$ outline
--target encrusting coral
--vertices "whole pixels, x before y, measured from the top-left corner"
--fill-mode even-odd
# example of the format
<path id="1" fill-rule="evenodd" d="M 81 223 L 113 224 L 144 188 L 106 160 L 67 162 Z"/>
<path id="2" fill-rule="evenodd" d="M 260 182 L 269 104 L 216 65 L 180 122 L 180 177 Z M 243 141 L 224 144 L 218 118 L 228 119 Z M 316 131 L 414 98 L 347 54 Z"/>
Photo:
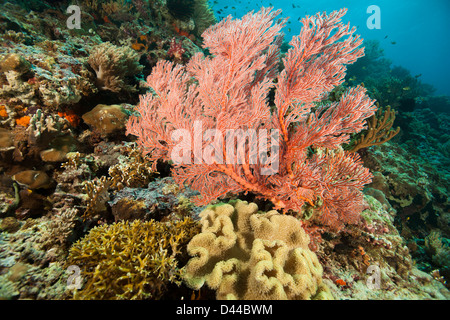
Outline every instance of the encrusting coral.
<path id="1" fill-rule="evenodd" d="M 159 299 L 164 295 L 168 283 L 181 284 L 181 270 L 177 263 L 184 252 L 183 248 L 195 234 L 199 232 L 199 223 L 190 218 L 186 218 L 180 221 L 172 221 L 168 223 L 164 223 L 153 220 L 144 222 L 140 220 L 128 221 L 123 221 L 109 225 L 104 225 L 91 229 L 88 235 L 74 244 L 70 249 L 67 265 L 78 265 L 86 282 L 82 288 L 74 293 L 74 299 L 142 299 L 146 298 Z"/>
<path id="2" fill-rule="evenodd" d="M 120 190 L 125 187 L 140 188 L 147 186 L 153 176 L 154 176 L 155 172 L 152 168 L 152 164 L 147 157 L 142 154 L 139 149 L 134 146 L 126 147 L 126 157 L 124 157 L 125 161 L 120 161 L 123 159 L 119 157 L 119 163 L 112 166 L 108 169 L 109 176 L 111 177 L 111 184 L 115 189 Z"/>
<path id="3" fill-rule="evenodd" d="M 198 290 L 206 283 L 209 287 L 216 290 L 217 299 L 319 299 L 332 298 L 326 286 L 322 284 L 322 268 L 315 254 L 308 249 L 309 237 L 304 231 L 299 221 L 291 216 L 282 215 L 274 210 L 264 213 L 258 213 L 257 204 L 239 200 L 213 206 L 201 212 L 202 232 L 192 238 L 187 247 L 189 255 L 195 256 L 187 264 L 184 271 L 184 279 L 189 287 Z"/>

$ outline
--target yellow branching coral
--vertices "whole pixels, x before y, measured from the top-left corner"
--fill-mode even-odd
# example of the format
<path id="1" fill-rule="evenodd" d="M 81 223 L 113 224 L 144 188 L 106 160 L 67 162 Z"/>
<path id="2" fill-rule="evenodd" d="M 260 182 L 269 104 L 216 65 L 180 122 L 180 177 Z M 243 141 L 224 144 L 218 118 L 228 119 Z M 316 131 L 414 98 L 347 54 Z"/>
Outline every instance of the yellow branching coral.
<path id="1" fill-rule="evenodd" d="M 106 300 L 127 299 L 159 299 L 165 294 L 168 283 L 181 284 L 181 271 L 178 265 L 179 259 L 185 251 L 185 247 L 191 238 L 201 230 L 199 224 L 189 217 L 180 221 L 165 223 L 152 220 L 144 222 L 140 220 L 128 221 L 123 221 L 109 225 L 103 225 L 91 229 L 88 235 L 74 244 L 70 249 L 67 265 L 77 265 L 80 269 L 85 282 L 82 288 L 74 292 L 74 299 L 102 299 Z"/>
<path id="2" fill-rule="evenodd" d="M 202 232 L 194 237 L 188 245 L 188 253 L 192 256 L 185 268 L 183 276 L 187 285 L 193 289 L 199 290 L 205 283 L 211 288 L 216 290 L 217 299 L 295 299 L 332 298 L 327 287 L 322 284 L 322 268 L 316 255 L 308 249 L 309 238 L 303 229 L 300 222 L 292 216 L 282 215 L 273 210 L 266 213 L 258 213 L 258 208 L 256 204 L 243 201 L 237 201 L 210 207 L 201 213 Z"/>
<path id="3" fill-rule="evenodd" d="M 96 179 L 83 182 L 83 190 L 86 194 L 86 209 L 83 215 L 83 218 L 91 218 L 98 214 L 107 211 L 106 202 L 110 200 L 108 190 L 111 183 L 109 178 L 102 176 L 100 179 L 96 178 Z"/>
<path id="4" fill-rule="evenodd" d="M 358 140 L 354 142 L 353 147 L 348 151 L 355 152 L 362 148 L 382 144 L 390 140 L 400 132 L 400 126 L 395 129 L 391 129 L 395 119 L 395 110 L 391 110 L 391 106 L 387 106 L 385 110 L 379 108 L 376 114 L 372 116 L 367 120 L 368 128 L 366 133 L 361 136 Z"/>

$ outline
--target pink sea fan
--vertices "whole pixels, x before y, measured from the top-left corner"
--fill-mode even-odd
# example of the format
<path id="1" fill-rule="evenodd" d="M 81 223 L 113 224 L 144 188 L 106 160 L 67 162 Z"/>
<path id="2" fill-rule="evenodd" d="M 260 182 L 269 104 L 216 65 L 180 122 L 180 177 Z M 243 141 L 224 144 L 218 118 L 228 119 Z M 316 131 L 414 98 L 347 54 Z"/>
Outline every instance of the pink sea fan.
<path id="1" fill-rule="evenodd" d="M 140 115 L 131 117 L 127 125 L 127 132 L 136 136 L 138 142 L 153 160 L 171 161 L 182 153 L 183 161 L 174 163 L 172 175 L 180 185 L 188 185 L 202 194 L 195 200 L 199 204 L 206 204 L 229 193 L 249 192 L 273 202 L 277 209 L 301 211 L 308 206 L 321 213 L 318 220 L 338 230 L 346 223 L 354 223 L 358 221 L 363 186 L 371 181 L 370 171 L 363 167 L 358 155 L 342 151 L 341 145 L 349 141 L 350 135 L 365 128 L 365 120 L 375 112 L 374 101 L 367 97 L 365 87 L 359 86 L 347 90 L 339 102 L 328 104 L 321 102 L 332 89 L 344 81 L 346 66 L 363 55 L 362 40 L 353 34 L 355 29 L 341 23 L 341 17 L 346 13 L 346 9 L 303 18 L 301 34 L 290 41 L 291 47 L 283 59 L 284 70 L 279 71 L 279 60 L 282 37 L 281 30 L 287 20 L 274 20 L 281 12 L 263 7 L 258 13 L 250 12 L 241 19 L 233 20 L 230 16 L 202 33 L 204 46 L 212 55 L 196 54 L 185 67 L 166 61 L 159 61 L 146 81 L 152 91 L 142 97 L 137 110 Z M 235 148 L 234 162 L 226 161 L 230 159 L 227 147 L 231 145 Z M 230 131 L 246 139 L 228 140 Z M 269 93 L 275 91 L 274 106 L 269 105 Z"/>

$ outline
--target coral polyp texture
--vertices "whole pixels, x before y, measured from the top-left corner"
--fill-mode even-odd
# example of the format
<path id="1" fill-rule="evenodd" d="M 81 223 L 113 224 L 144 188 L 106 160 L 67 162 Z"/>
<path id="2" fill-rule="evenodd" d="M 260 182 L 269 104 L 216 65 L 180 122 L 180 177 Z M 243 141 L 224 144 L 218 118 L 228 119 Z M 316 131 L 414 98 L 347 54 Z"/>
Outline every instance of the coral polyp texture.
<path id="1" fill-rule="evenodd" d="M 147 298 L 158 299 L 165 295 L 168 283 L 181 284 L 181 271 L 177 261 L 184 252 L 183 248 L 192 237 L 199 229 L 198 223 L 189 218 L 177 222 L 163 223 L 152 220 L 145 222 L 136 219 L 132 222 L 124 221 L 91 229 L 88 235 L 74 244 L 70 249 L 67 265 L 75 265 L 80 267 L 86 282 L 81 290 L 74 290 L 74 298 L 79 299 L 142 299 Z"/>
<path id="2" fill-rule="evenodd" d="M 183 276 L 189 287 L 199 290 L 205 283 L 210 289 L 215 289 L 217 299 L 245 299 L 249 300 L 260 299 L 316 299 L 332 298 L 327 288 L 322 283 L 322 267 L 315 254 L 308 247 L 309 237 L 304 231 L 299 221 L 291 216 L 282 215 L 274 210 L 264 213 L 259 213 L 257 204 L 243 201 L 233 201 L 228 204 L 221 204 L 209 207 L 200 213 L 202 228 L 201 233 L 193 237 L 187 248 L 189 254 L 193 256 L 186 266 Z"/>
<path id="3" fill-rule="evenodd" d="M 174 161 L 173 177 L 181 185 L 186 184 L 202 193 L 195 203 L 203 205 L 231 193 L 250 192 L 273 203 L 276 209 L 302 211 L 303 206 L 311 206 L 316 209 L 320 221 L 338 231 L 347 223 L 357 223 L 362 199 L 361 188 L 371 181 L 371 173 L 363 166 L 359 156 L 341 150 L 341 144 L 349 142 L 350 135 L 366 128 L 365 119 L 373 115 L 376 108 L 362 85 L 348 89 L 337 103 L 317 105 L 334 87 L 343 83 L 347 64 L 351 64 L 363 55 L 362 40 L 353 34 L 355 30 L 340 22 L 346 10 L 335 11 L 329 14 L 319 14 L 302 19 L 303 27 L 299 36 L 293 37 L 290 47 L 282 61 L 285 69 L 278 71 L 282 38 L 281 30 L 287 20 L 275 21 L 281 12 L 263 8 L 259 12 L 247 14 L 241 19 L 234 20 L 229 17 L 203 32 L 203 45 L 212 55 L 197 53 L 185 66 L 159 60 L 146 81 L 152 92 L 142 96 L 137 110 L 140 115 L 131 117 L 127 125 L 127 133 L 137 136 L 138 142 L 153 160 Z M 276 90 L 272 106 L 269 100 L 269 91 Z M 230 131 L 238 137 L 241 141 L 229 141 Z M 230 155 L 230 144 L 237 152 Z M 272 139 L 262 139 L 263 134 Z"/>
<path id="4" fill-rule="evenodd" d="M 142 71 L 143 67 L 138 63 L 139 56 L 133 49 L 124 46 L 120 47 L 108 42 L 105 42 L 93 48 L 88 60 L 89 65 L 93 68 L 96 74 L 96 83 L 100 90 L 109 90 L 113 92 L 128 91 L 135 91 L 134 87 L 128 83 L 131 80 Z"/>

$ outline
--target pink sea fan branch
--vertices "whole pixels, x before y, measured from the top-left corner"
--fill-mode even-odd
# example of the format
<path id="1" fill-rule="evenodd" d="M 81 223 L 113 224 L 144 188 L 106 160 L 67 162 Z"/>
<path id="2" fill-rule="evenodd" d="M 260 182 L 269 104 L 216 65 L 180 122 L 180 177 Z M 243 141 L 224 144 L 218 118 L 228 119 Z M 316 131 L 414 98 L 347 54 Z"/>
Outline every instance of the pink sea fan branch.
<path id="1" fill-rule="evenodd" d="M 325 94 L 344 81 L 346 66 L 365 54 L 363 48 L 359 48 L 363 40 L 357 36 L 353 36 L 355 29 L 345 25 L 340 22 L 341 17 L 346 13 L 346 8 L 339 11 L 335 11 L 328 15 L 324 13 L 301 19 L 303 27 L 299 36 L 293 37 L 290 43 L 291 47 L 283 60 L 285 68 L 278 77 L 278 82 L 276 86 L 275 103 L 277 107 L 279 126 L 285 138 L 286 142 L 289 138 L 286 130 L 292 122 L 305 120 L 312 106 L 312 102 L 319 101 Z M 342 39 L 347 36 L 347 39 Z"/>
<path id="2" fill-rule="evenodd" d="M 175 150 L 190 150 L 185 162 L 174 162 L 172 176 L 181 185 L 187 185 L 201 193 L 195 202 L 202 205 L 231 193 L 252 192 L 257 196 L 272 201 L 277 209 L 303 211 L 306 205 L 320 213 L 317 220 L 336 229 L 342 228 L 344 224 L 357 222 L 362 198 L 361 188 L 371 180 L 371 174 L 362 164 L 358 156 L 341 150 L 340 146 L 348 141 L 351 134 L 364 130 L 365 120 L 375 112 L 374 101 L 368 97 L 364 88 L 360 86 L 348 89 L 339 102 L 326 104 L 321 101 L 326 94 L 343 81 L 347 65 L 363 55 L 362 40 L 353 34 L 355 29 L 340 22 L 346 10 L 335 11 L 328 15 L 324 13 L 302 19 L 303 27 L 301 33 L 290 42 L 291 46 L 283 60 L 284 69 L 279 72 L 280 50 L 282 39 L 281 30 L 287 20 L 273 21 L 281 12 L 263 7 L 258 13 L 250 12 L 241 19 L 232 20 L 231 16 L 203 32 L 204 45 L 212 55 L 197 54 L 184 66 L 160 60 L 146 79 L 151 91 L 142 97 L 137 110 L 139 115 L 131 117 L 127 125 L 127 132 L 136 136 L 138 141 L 153 160 L 171 160 Z M 245 140 L 228 140 L 230 130 Z M 274 89 L 274 106 L 269 105 L 269 94 Z M 172 140 L 172 133 L 182 131 L 177 140 Z M 227 148 L 231 145 L 236 154 L 231 157 Z M 259 138 L 254 140 L 254 132 L 258 132 Z M 279 160 L 270 163 L 266 159 Z"/>

